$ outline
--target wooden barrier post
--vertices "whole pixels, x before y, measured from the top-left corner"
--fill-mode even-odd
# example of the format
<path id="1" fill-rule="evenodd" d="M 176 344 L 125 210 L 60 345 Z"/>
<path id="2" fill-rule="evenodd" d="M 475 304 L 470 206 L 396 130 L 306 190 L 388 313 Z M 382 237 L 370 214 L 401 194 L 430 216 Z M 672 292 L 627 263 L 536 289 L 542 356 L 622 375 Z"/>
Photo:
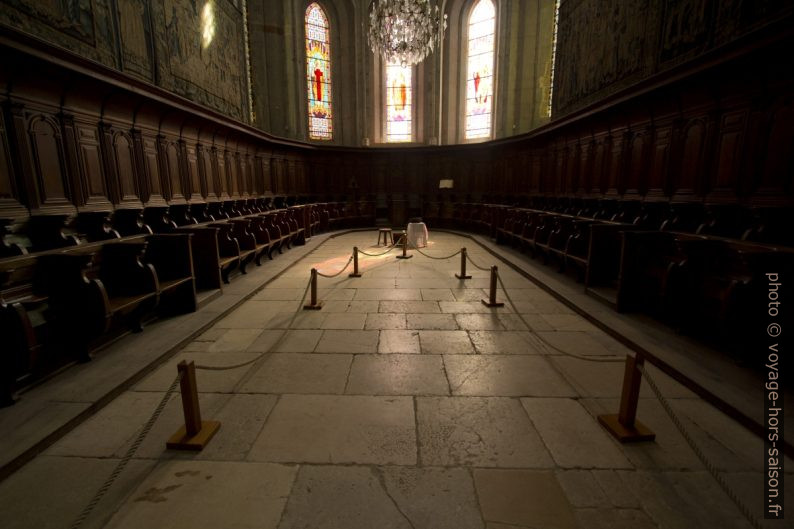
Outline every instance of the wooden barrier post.
<path id="1" fill-rule="evenodd" d="M 177 366 L 178 372 L 182 374 L 180 385 L 185 424 L 178 429 L 168 440 L 166 444 L 168 449 L 187 450 L 199 451 L 203 449 L 218 430 L 221 422 L 215 421 L 202 421 L 201 416 L 198 397 L 194 362 L 187 363 L 184 359 Z"/>
<path id="2" fill-rule="evenodd" d="M 498 269 L 495 265 L 491 267 L 490 285 L 489 300 L 484 300 L 486 299 L 481 300 L 483 304 L 489 307 L 500 307 L 504 306 L 504 302 L 497 302 L 496 299 L 497 279 Z"/>
<path id="3" fill-rule="evenodd" d="M 461 249 L 461 269 L 460 274 L 455 274 L 456 277 L 460 279 L 469 279 L 473 276 L 466 274 L 466 269 L 467 251 L 465 247 Z"/>
<path id="4" fill-rule="evenodd" d="M 322 302 L 318 302 L 317 297 L 317 271 L 314 267 L 311 270 L 311 284 L 310 288 L 311 294 L 310 293 L 311 298 L 309 304 L 304 305 L 303 310 L 320 310 L 322 307 Z"/>
<path id="5" fill-rule="evenodd" d="M 361 277 L 361 275 L 359 271 L 358 256 L 358 248 L 354 246 L 353 251 L 353 262 L 354 268 L 353 272 L 349 274 L 349 277 Z"/>
<path id="6" fill-rule="evenodd" d="M 636 357 L 627 355 L 625 367 L 623 385 L 619 412 L 617 415 L 611 414 L 600 415 L 597 417 L 600 424 L 622 443 L 644 441 L 652 441 L 656 438 L 654 433 L 636 419 L 636 415 L 642 374 L 638 368 L 644 364 L 644 358 L 638 353 Z"/>
<path id="7" fill-rule="evenodd" d="M 408 232 L 404 231 L 401 233 L 402 241 L 402 255 L 395 256 L 399 259 L 408 259 L 413 257 L 413 255 L 407 255 L 407 244 L 408 242 L 407 237 L 407 233 Z"/>

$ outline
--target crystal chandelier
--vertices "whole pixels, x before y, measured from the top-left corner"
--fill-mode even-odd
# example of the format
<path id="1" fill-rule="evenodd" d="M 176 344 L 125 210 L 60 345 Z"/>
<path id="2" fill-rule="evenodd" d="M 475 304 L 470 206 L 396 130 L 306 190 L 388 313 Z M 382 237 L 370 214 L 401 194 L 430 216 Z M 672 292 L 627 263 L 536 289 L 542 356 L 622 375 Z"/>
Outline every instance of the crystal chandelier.
<path id="1" fill-rule="evenodd" d="M 440 27 L 442 33 L 446 26 L 446 22 L 440 23 L 438 6 L 431 6 L 430 0 L 373 0 L 370 6 L 369 42 L 373 52 L 380 54 L 387 62 L 400 64 L 404 66 L 413 65 L 423 60 L 434 48 L 435 42 L 441 38 Z"/>

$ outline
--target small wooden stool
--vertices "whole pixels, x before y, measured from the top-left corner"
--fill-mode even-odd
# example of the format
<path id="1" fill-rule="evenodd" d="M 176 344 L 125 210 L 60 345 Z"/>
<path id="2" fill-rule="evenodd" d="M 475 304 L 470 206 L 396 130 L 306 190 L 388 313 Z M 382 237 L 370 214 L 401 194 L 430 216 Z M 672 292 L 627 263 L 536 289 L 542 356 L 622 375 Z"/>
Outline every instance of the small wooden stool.
<path id="1" fill-rule="evenodd" d="M 381 235 L 383 235 L 383 244 L 387 246 L 390 242 L 393 246 L 394 242 L 391 228 L 379 228 L 378 239 L 377 245 L 380 246 Z M 388 236 L 388 241 L 387 239 Z"/>

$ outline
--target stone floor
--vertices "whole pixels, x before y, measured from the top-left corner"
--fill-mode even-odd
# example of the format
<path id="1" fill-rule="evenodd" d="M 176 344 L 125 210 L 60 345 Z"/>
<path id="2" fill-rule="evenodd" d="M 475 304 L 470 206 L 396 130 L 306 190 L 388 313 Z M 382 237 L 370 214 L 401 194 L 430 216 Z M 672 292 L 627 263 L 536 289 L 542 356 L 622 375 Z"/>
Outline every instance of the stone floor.
<path id="1" fill-rule="evenodd" d="M 203 366 L 249 365 L 231 370 L 198 370 L 198 381 L 203 418 L 221 421 L 221 429 L 205 450 L 196 454 L 165 450 L 165 441 L 181 423 L 180 395 L 174 394 L 133 458 L 82 527 L 135 528 L 386 529 L 745 528 L 751 527 L 684 440 L 645 383 L 640 397 L 639 418 L 658 434 L 655 442 L 621 446 L 596 422 L 595 415 L 618 410 L 623 362 L 590 362 L 580 357 L 623 358 L 627 349 L 509 267 L 500 266 L 500 274 L 514 304 L 490 310 L 479 301 L 487 295 L 488 273 L 469 266 L 473 279 L 458 281 L 459 257 L 432 260 L 415 252 L 410 260 L 395 259 L 396 253 L 361 259 L 362 278 L 319 278 L 321 311 L 299 311 L 311 267 L 330 275 L 346 264 L 352 245 L 374 253 L 374 232 L 357 232 L 328 240 L 183 349 L 176 356 L 0 484 L 2 528 L 68 528 L 132 444 L 173 381 L 179 360 L 192 360 Z M 648 368 L 688 431 L 744 502 L 760 517 L 762 443 L 744 429 L 656 370 Z M 426 254 L 446 257 L 467 244 L 470 257 L 481 266 L 503 265 L 471 241 L 451 234 L 433 233 Z M 794 509 L 794 466 L 789 459 L 787 506 Z M 766 522 L 765 527 L 784 527 L 782 522 Z"/>

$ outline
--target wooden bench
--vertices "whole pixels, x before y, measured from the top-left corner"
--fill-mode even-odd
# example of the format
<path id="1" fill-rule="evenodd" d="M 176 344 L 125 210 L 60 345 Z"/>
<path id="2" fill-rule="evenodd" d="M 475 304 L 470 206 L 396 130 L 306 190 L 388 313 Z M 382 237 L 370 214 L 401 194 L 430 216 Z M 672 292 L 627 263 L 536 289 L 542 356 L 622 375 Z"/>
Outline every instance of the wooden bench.
<path id="1" fill-rule="evenodd" d="M 33 291 L 33 282 L 36 261 L 35 257 L 26 256 L 17 258 L 0 260 L 0 326 L 3 330 L 3 350 L 0 354 L 0 408 L 14 403 L 13 393 L 18 387 L 34 377 L 36 372 L 47 371 L 42 365 L 44 360 L 41 356 L 42 344 L 46 334 L 45 323 L 43 315 L 47 305 L 47 296 Z"/>
<path id="2" fill-rule="evenodd" d="M 158 281 L 158 287 L 157 291 L 159 298 L 158 313 L 164 315 L 192 312 L 197 309 L 196 282 L 193 260 L 192 240 L 195 236 L 190 233 L 174 233 L 170 234 L 151 235 L 147 237 L 148 246 L 145 255 L 145 261 L 153 266 L 156 272 Z"/>
<path id="3" fill-rule="evenodd" d="M 243 260 L 240 246 L 233 233 L 234 227 L 232 223 L 213 223 L 207 226 L 217 229 L 218 258 L 217 261 L 221 271 L 221 276 L 224 283 L 229 284 L 229 276 L 232 271 L 239 267 L 243 273 L 246 262 Z"/>
<path id="4" fill-rule="evenodd" d="M 137 332 L 142 330 L 142 318 L 156 307 L 158 299 L 158 284 L 154 267 L 140 261 L 146 246 L 146 240 L 139 239 L 106 244 L 101 247 L 86 248 L 80 252 L 46 254 L 38 258 L 37 290 L 42 290 L 48 293 L 49 309 L 53 317 L 53 335 L 66 347 L 69 354 L 79 361 L 89 361 L 91 344 L 114 325 Z"/>
<path id="5" fill-rule="evenodd" d="M 289 233 L 284 234 L 281 228 L 276 222 L 277 214 L 276 212 L 269 212 L 264 215 L 265 222 L 271 241 L 271 246 L 268 252 L 268 257 L 272 259 L 273 250 L 278 250 L 279 254 L 283 253 L 283 247 L 288 245 L 290 236 Z"/>

